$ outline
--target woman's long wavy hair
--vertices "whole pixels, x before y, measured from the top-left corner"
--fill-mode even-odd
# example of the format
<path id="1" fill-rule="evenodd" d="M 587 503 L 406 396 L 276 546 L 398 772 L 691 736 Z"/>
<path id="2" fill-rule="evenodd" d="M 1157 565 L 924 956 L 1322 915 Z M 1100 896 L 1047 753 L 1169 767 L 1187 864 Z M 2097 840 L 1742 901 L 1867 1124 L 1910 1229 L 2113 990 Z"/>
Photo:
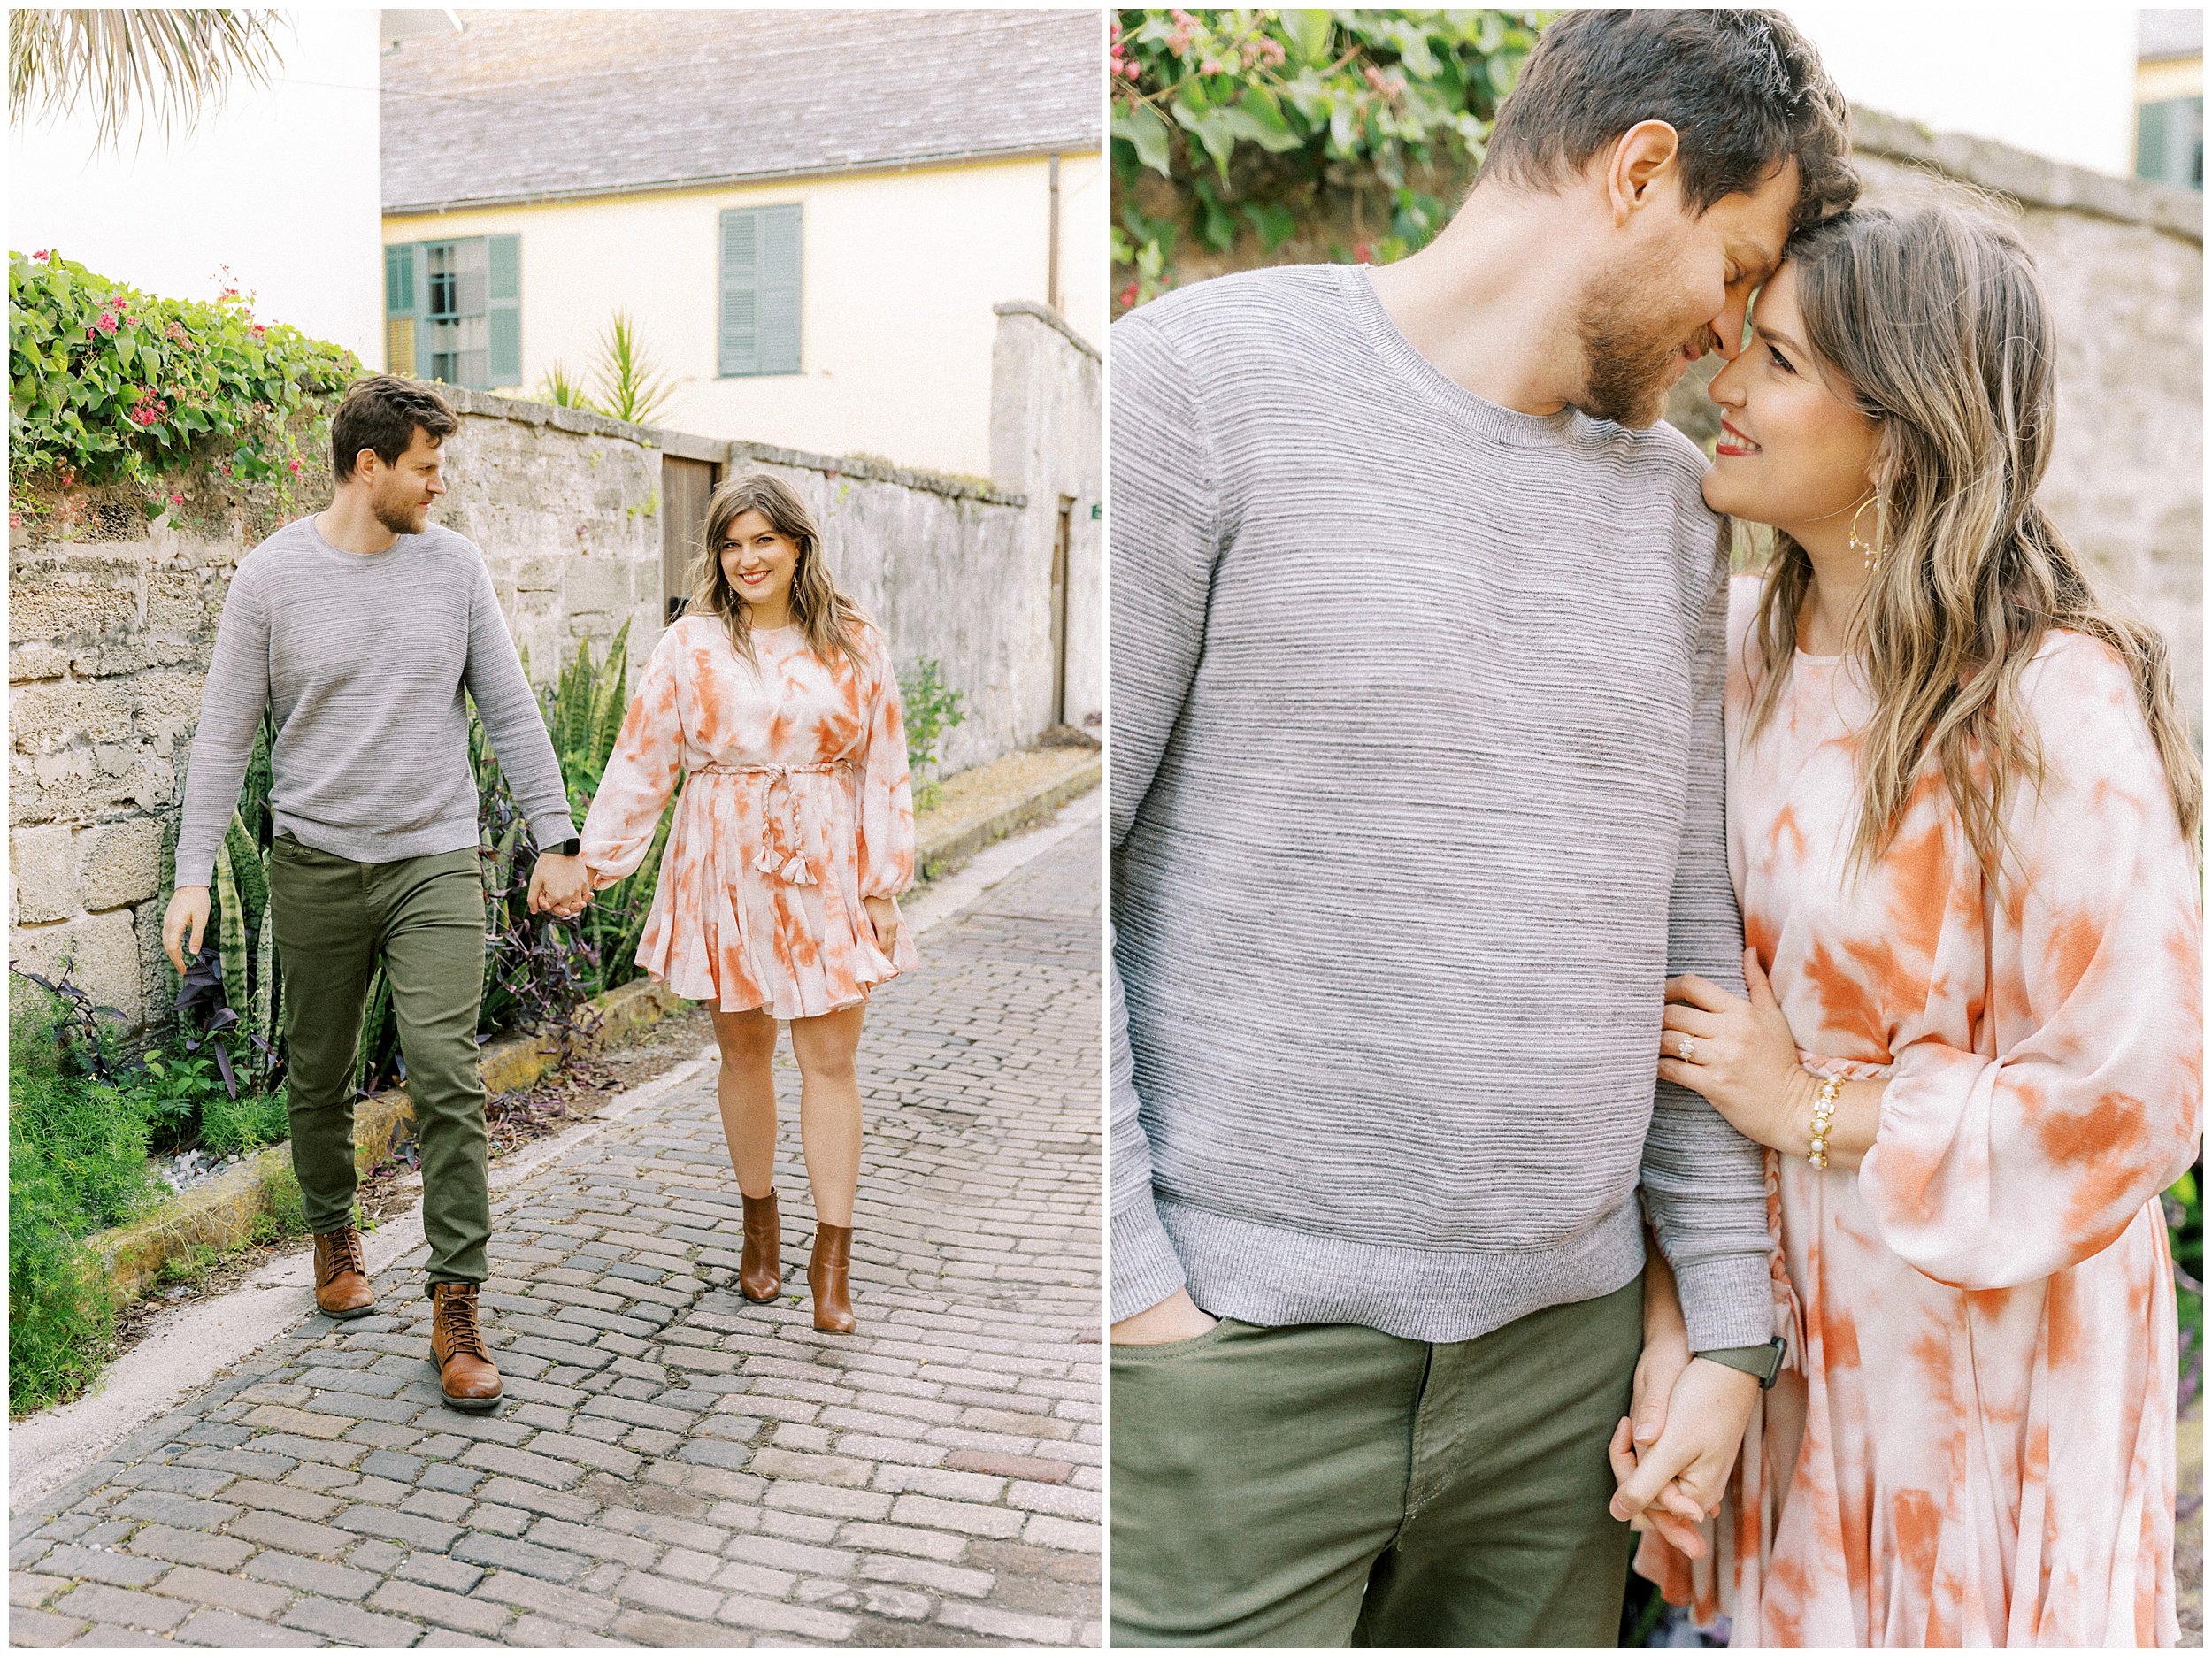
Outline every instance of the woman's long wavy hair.
<path id="1" fill-rule="evenodd" d="M 2044 780 L 2041 750 L 2021 702 L 2021 675 L 2053 628 L 2083 633 L 2108 647 L 2130 671 L 2185 840 L 2196 844 L 2201 807 L 2201 771 L 2177 700 L 2167 646 L 2158 630 L 2115 606 L 2035 498 L 2053 451 L 2055 340 L 2046 296 L 2026 249 L 2012 228 L 1978 211 L 1939 200 L 1899 209 L 1860 208 L 1799 234 L 1789 249 L 1809 346 L 1825 365 L 1827 383 L 1878 426 L 1871 508 L 1859 531 L 1882 548 L 1849 629 L 1876 706 L 1860 740 L 1862 808 L 1849 861 L 1861 868 L 1879 855 L 1897 833 L 1926 756 L 1934 754 L 1985 878 L 1994 886 L 2010 847 L 2004 815 L 2012 788 Z M 1788 671 L 1814 571 L 1803 547 L 1778 530 L 1754 630 L 1764 670 L 1747 724 L 1754 735 L 1771 714 Z"/>
<path id="2" fill-rule="evenodd" d="M 715 616 L 722 621 L 738 654 L 749 664 L 757 664 L 744 602 L 724 572 L 720 548 L 734 520 L 748 511 L 759 511 L 778 533 L 791 540 L 798 548 L 788 601 L 794 620 L 803 628 L 810 652 L 826 664 L 841 656 L 859 671 L 866 664 L 860 645 L 860 629 L 871 624 L 856 604 L 838 587 L 825 556 L 818 525 L 805 504 L 787 485 L 770 474 L 757 473 L 725 480 L 710 499 L 704 533 L 704 547 L 687 613 Z"/>

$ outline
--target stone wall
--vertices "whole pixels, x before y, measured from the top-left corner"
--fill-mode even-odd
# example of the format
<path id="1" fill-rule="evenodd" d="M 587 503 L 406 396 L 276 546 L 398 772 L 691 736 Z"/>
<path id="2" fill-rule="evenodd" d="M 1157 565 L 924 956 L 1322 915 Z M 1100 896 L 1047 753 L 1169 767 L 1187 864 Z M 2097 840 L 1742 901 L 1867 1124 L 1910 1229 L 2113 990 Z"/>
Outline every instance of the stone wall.
<path id="1" fill-rule="evenodd" d="M 483 548 L 508 624 L 536 682 L 547 682 L 587 640 L 597 652 L 627 620 L 634 673 L 662 631 L 661 456 L 666 452 L 785 477 L 818 512 L 838 578 L 885 626 L 902 669 L 933 656 L 968 712 L 944 743 L 947 771 L 985 762 L 1033 740 L 1050 719 L 1052 538 L 1061 495 L 1072 497 L 1068 702 L 1094 724 L 1100 704 L 1100 572 L 1093 510 L 1099 499 L 1098 363 L 1044 314 L 1016 307 L 1001 318 L 994 460 L 1004 452 L 1010 487 L 905 471 L 875 462 L 694 437 L 465 391 L 449 392 L 465 424 L 447 447 L 447 494 L 435 516 Z M 214 516 L 196 533 L 96 509 L 75 518 L 112 539 L 51 539 L 35 529 L 10 532 L 10 962 L 50 974 L 70 958 L 77 982 L 139 1027 L 159 1014 L 170 984 L 159 947 L 165 835 L 173 830 L 204 673 L 228 580 L 253 537 Z"/>

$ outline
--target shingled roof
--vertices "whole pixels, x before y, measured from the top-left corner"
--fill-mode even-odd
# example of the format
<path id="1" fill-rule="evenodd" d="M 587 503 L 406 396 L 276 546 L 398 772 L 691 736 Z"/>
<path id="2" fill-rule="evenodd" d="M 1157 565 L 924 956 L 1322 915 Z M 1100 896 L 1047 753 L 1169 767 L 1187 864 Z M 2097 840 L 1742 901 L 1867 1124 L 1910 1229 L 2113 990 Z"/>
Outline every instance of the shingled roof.
<path id="1" fill-rule="evenodd" d="M 381 162 L 383 211 L 400 213 L 873 169 L 956 159 L 1098 150 L 1102 146 L 1102 54 L 1097 11 L 830 11 L 710 9 L 682 11 L 461 11 L 462 31 L 407 39 L 382 58 Z"/>

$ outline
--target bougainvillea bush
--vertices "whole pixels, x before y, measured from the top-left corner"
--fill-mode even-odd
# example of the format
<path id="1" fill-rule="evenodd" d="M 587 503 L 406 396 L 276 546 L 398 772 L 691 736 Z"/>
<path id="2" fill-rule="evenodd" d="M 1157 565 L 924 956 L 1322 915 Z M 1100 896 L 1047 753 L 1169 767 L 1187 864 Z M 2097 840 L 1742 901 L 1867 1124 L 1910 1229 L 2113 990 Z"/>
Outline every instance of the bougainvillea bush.
<path id="1" fill-rule="evenodd" d="M 50 249 L 9 255 L 11 493 L 34 479 L 71 487 L 133 482 L 148 487 L 195 468 L 244 484 L 287 483 L 309 464 L 301 444 L 311 443 L 348 384 L 364 371 L 351 352 L 286 325 L 263 323 L 254 317 L 250 297 L 232 288 L 212 303 L 151 296 L 99 275 Z"/>

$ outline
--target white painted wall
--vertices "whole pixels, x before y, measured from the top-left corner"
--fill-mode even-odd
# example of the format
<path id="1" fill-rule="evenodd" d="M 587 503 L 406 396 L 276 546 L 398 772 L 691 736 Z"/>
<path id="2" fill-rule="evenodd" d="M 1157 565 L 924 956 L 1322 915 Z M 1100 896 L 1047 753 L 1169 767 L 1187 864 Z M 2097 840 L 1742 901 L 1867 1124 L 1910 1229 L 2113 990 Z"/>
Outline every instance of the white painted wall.
<path id="1" fill-rule="evenodd" d="M 279 29 L 284 58 L 265 88 L 240 81 L 218 111 L 169 141 L 152 127 L 136 142 L 127 127 L 119 150 L 93 153 L 93 119 L 81 111 L 51 124 L 23 124 L 10 130 L 8 233 L 10 248 L 27 252 L 50 247 L 96 272 L 157 295 L 212 300 L 225 284 L 218 270 L 227 264 L 242 289 L 257 293 L 257 316 L 350 348 L 369 365 L 380 365 L 382 331 L 379 127 L 379 22 L 376 10 L 312 8 L 287 12 Z"/>
<path id="2" fill-rule="evenodd" d="M 2135 121 L 2136 10 L 2119 6 L 1988 6 L 1932 3 L 1909 7 L 1837 3 L 1784 6 L 1813 42 L 1848 101 L 1933 128 L 1993 139 L 2048 158 L 2118 176 L 2131 173 Z"/>
<path id="3" fill-rule="evenodd" d="M 1050 218 L 1048 161 L 1039 158 L 763 185 L 387 218 L 386 243 L 493 234 L 520 235 L 523 394 L 534 394 L 556 359 L 576 376 L 587 371 L 612 311 L 626 308 L 675 392 L 657 422 L 687 432 L 833 454 L 869 454 L 899 465 L 980 478 L 989 475 L 994 304 L 1010 299 L 1047 300 Z M 802 372 L 795 375 L 717 378 L 718 213 L 727 207 L 803 203 Z M 1106 318 L 1105 165 L 1093 155 L 1065 157 L 1061 163 L 1063 309 L 1087 339 L 1102 342 Z"/>

